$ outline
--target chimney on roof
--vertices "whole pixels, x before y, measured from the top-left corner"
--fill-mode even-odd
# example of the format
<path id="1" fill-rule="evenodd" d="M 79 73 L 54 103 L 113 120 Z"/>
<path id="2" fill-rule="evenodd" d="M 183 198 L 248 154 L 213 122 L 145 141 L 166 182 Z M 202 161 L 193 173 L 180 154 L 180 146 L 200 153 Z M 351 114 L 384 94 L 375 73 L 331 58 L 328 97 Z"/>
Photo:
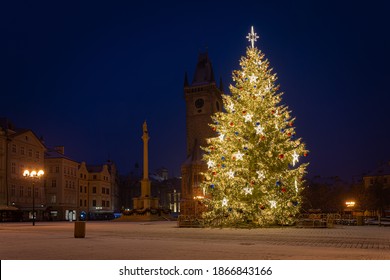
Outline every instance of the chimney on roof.
<path id="1" fill-rule="evenodd" d="M 53 148 L 55 149 L 54 150 L 59 153 L 63 155 L 64 155 L 64 146 L 57 146 Z"/>

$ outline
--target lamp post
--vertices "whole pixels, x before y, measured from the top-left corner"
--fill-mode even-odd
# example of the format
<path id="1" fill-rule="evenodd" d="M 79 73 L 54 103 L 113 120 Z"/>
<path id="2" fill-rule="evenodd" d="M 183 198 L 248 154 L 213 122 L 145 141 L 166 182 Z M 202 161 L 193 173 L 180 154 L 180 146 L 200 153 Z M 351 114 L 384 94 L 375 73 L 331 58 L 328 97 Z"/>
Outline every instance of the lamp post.
<path id="1" fill-rule="evenodd" d="M 43 170 L 39 170 L 38 172 L 34 170 L 30 171 L 31 170 L 25 170 L 23 174 L 23 176 L 27 178 L 31 178 L 33 180 L 32 196 L 33 200 L 32 205 L 32 214 L 33 226 L 35 226 L 35 179 L 38 179 L 45 174 Z"/>

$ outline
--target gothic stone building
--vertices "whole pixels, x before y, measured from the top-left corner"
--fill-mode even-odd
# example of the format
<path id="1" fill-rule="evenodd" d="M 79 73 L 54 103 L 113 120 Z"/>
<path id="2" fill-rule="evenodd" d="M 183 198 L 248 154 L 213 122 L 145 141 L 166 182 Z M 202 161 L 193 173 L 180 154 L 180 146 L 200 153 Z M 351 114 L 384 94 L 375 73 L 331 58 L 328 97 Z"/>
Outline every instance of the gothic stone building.
<path id="1" fill-rule="evenodd" d="M 193 79 L 191 85 L 188 81 L 187 74 L 185 75 L 184 88 L 184 94 L 186 105 L 186 126 L 187 158 L 181 167 L 182 179 L 182 200 L 181 215 L 198 216 L 203 209 L 196 199 L 201 197 L 205 194 L 199 186 L 203 179 L 201 172 L 207 171 L 207 164 L 202 160 L 203 152 L 201 148 L 207 146 L 206 139 L 216 136 L 209 125 L 212 121 L 211 116 L 222 109 L 222 100 L 223 88 L 221 80 L 219 87 L 216 84 L 212 65 L 207 53 L 202 53 L 198 55 L 198 60 Z"/>

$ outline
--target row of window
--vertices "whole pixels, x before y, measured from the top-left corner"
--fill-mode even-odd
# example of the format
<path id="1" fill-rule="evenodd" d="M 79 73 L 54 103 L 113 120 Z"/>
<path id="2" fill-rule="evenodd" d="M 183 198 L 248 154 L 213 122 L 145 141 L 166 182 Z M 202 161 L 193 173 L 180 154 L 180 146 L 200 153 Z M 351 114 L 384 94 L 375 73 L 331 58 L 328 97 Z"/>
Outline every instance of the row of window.
<path id="1" fill-rule="evenodd" d="M 109 195 L 110 191 L 110 189 L 108 188 L 102 187 L 102 194 L 105 194 Z M 94 186 L 92 189 L 92 193 L 96 194 L 97 192 L 97 187 Z"/>
<path id="2" fill-rule="evenodd" d="M 75 189 L 75 183 L 76 182 L 72 181 L 65 180 L 65 188 Z"/>
<path id="3" fill-rule="evenodd" d="M 102 200 L 101 206 L 104 207 L 110 207 L 110 201 L 108 201 Z M 92 206 L 95 207 L 99 206 L 97 205 L 97 201 L 95 200 L 92 201 Z M 80 202 L 81 204 L 81 199 Z"/>
<path id="4" fill-rule="evenodd" d="M 33 149 L 27 149 L 27 154 L 29 157 L 33 157 L 34 154 L 35 158 L 39 159 L 41 154 L 40 151 L 33 151 Z M 19 154 L 22 155 L 26 155 L 26 150 L 24 146 L 21 146 L 19 150 Z M 12 153 L 17 153 L 17 146 L 16 144 L 12 144 Z"/>
<path id="5" fill-rule="evenodd" d="M 80 199 L 79 202 L 79 206 L 82 207 L 87 207 L 87 200 L 84 200 Z M 104 207 L 110 207 L 110 201 L 102 200 L 101 206 Z M 92 200 L 92 205 L 93 207 L 97 207 L 97 200 Z"/>
<path id="6" fill-rule="evenodd" d="M 22 197 L 26 196 L 28 197 L 32 197 L 32 187 L 30 186 L 26 187 L 22 186 L 18 186 L 18 189 L 15 185 L 11 185 L 10 192 L 10 196 L 13 197 L 17 197 L 15 196 Z M 39 190 L 38 188 L 34 188 L 34 195 L 35 197 L 39 197 Z M 26 188 L 26 192 L 25 190 Z"/>

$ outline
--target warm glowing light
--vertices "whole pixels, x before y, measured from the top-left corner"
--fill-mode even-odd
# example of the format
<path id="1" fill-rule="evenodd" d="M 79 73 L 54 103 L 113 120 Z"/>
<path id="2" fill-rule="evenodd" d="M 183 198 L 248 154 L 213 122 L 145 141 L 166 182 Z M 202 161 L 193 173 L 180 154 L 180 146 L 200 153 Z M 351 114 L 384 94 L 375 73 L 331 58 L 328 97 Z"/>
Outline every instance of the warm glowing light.
<path id="1" fill-rule="evenodd" d="M 203 196 L 197 195 L 199 196 L 194 196 L 194 199 L 201 200 L 199 199 L 204 199 L 204 196 Z"/>
<path id="2" fill-rule="evenodd" d="M 23 172 L 23 176 L 26 177 L 34 177 L 32 178 L 40 177 L 44 175 L 44 171 L 43 170 L 39 170 L 38 172 L 34 170 L 30 171 L 29 170 L 26 170 Z"/>
<path id="3" fill-rule="evenodd" d="M 251 33 L 248 33 L 248 37 L 247 35 L 246 37 L 251 43 L 252 48 L 254 48 L 254 42 L 256 42 L 259 37 L 257 34 L 257 33 L 254 32 L 254 29 L 252 25 L 251 29 Z"/>
<path id="4" fill-rule="evenodd" d="M 355 202 L 353 201 L 349 201 L 345 202 L 346 206 L 349 207 L 354 207 L 355 206 Z"/>

